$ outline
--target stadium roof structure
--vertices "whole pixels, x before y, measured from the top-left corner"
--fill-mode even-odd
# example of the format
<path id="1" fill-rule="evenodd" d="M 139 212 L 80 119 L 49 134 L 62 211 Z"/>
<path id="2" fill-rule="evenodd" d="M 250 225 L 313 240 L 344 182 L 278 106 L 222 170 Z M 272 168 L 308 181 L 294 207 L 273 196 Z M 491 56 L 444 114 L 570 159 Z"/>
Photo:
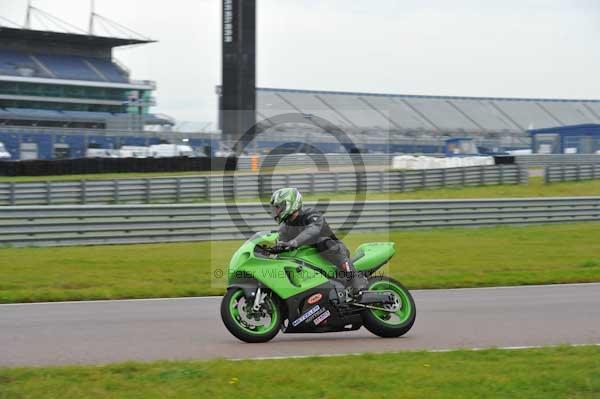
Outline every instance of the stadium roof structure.
<path id="1" fill-rule="evenodd" d="M 257 88 L 257 116 L 266 123 L 276 115 L 292 112 L 318 116 L 339 127 L 355 130 L 369 131 L 430 132 L 436 134 L 484 134 L 503 133 L 525 135 L 528 130 L 552 127 L 596 123 L 600 123 L 600 100 L 575 99 L 481 97 L 386 94 L 269 88 Z"/>
<path id="2" fill-rule="evenodd" d="M 381 93 L 363 92 L 341 91 L 313 90 L 297 89 L 275 88 L 259 88 L 258 90 L 266 92 L 285 92 L 292 93 L 315 94 L 327 94 L 353 96 L 393 97 L 402 98 L 438 99 L 463 100 L 488 100 L 511 101 L 526 101 L 533 102 L 537 101 L 564 102 L 577 102 L 588 101 L 600 103 L 600 99 L 568 99 L 546 98 L 531 98 L 509 97 L 488 97 L 466 96 L 452 96 L 430 95 L 406 94 Z"/>
<path id="3" fill-rule="evenodd" d="M 112 48 L 131 45 L 137 45 L 142 44 L 153 43 L 156 41 L 152 40 L 133 38 L 125 38 L 109 37 L 74 33 L 36 30 L 6 27 L 0 26 L 0 40 L 13 40 L 52 44 L 55 43 L 68 43 L 72 45 L 90 46 L 106 48 Z"/>

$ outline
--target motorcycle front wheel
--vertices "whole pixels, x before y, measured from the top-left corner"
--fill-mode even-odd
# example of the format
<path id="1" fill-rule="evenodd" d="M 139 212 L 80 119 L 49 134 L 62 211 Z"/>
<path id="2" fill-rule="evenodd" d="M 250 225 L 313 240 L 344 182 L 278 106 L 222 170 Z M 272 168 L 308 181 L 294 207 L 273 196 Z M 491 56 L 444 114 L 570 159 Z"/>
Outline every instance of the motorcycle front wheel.
<path id="1" fill-rule="evenodd" d="M 412 327 L 416 318 L 416 307 L 411 294 L 402 284 L 388 277 L 381 276 L 369 279 L 368 290 L 379 291 L 391 291 L 396 296 L 397 306 L 386 305 L 382 306 L 388 310 L 367 309 L 362 314 L 363 324 L 370 332 L 381 337 L 388 338 L 399 337 L 407 333 Z"/>
<path id="2" fill-rule="evenodd" d="M 221 316 L 222 320 L 229 332 L 237 338 L 245 342 L 252 343 L 261 343 L 269 341 L 276 336 L 279 331 L 282 321 L 282 316 L 276 299 L 268 295 L 257 311 L 253 310 L 253 300 L 245 298 L 244 291 L 240 288 L 230 288 L 222 299 L 221 308 Z"/>

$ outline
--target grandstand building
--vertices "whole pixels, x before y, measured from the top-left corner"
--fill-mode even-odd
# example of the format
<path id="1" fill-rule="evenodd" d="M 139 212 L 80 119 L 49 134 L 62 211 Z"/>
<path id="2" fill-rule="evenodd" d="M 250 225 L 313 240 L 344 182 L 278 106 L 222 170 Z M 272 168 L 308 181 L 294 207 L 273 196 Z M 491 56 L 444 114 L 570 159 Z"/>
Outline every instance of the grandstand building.
<path id="1" fill-rule="evenodd" d="M 492 149 L 507 149 L 528 148 L 532 145 L 528 130 L 600 122 L 600 100 L 537 99 L 533 98 L 495 98 L 382 94 L 259 88 L 257 92 L 257 119 L 260 124 L 273 127 L 257 140 L 265 146 L 277 146 L 277 137 L 308 137 L 326 151 L 339 151 L 340 145 L 331 141 L 332 136 L 306 126 L 295 125 L 277 126 L 271 121 L 275 116 L 288 113 L 304 113 L 307 119 L 317 116 L 342 129 L 349 134 L 356 145 L 367 151 L 404 152 L 441 152 L 444 140 L 451 137 L 473 137 L 479 145 Z"/>
<path id="2" fill-rule="evenodd" d="M 0 140 L 14 159 L 55 159 L 84 157 L 88 148 L 118 148 L 123 145 L 147 145 L 162 142 L 159 134 L 145 131 L 150 126 L 158 126 L 164 130 L 175 123 L 169 117 L 152 115 L 150 108 L 156 104 L 153 93 L 157 85 L 151 81 L 138 81 L 130 79 L 130 72 L 113 58 L 113 49 L 122 46 L 147 44 L 150 40 L 116 38 L 90 35 L 0 27 Z"/>

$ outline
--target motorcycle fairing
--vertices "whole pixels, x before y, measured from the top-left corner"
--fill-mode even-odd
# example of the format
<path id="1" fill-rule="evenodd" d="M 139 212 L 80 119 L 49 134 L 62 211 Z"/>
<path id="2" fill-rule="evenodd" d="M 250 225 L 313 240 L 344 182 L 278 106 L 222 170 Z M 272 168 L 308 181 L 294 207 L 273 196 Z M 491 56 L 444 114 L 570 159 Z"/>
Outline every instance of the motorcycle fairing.
<path id="1" fill-rule="evenodd" d="M 344 291 L 344 286 L 339 282 L 332 280 L 322 285 L 289 298 L 285 301 L 288 323 L 282 330 L 286 333 L 321 333 L 326 332 L 349 331 L 357 329 L 362 326 L 362 320 L 358 310 L 354 312 L 346 312 L 340 311 L 339 300 L 339 293 Z M 314 297 L 319 299 L 313 301 Z"/>

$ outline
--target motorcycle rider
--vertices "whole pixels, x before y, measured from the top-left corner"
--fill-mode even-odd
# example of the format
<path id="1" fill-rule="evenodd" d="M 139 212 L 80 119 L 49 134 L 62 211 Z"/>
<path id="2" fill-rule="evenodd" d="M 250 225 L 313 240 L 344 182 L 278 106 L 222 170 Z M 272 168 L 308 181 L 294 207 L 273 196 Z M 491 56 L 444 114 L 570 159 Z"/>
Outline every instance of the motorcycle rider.
<path id="1" fill-rule="evenodd" d="M 279 245 L 289 250 L 293 250 L 303 245 L 311 245 L 315 247 L 323 258 L 337 266 L 341 276 L 346 278 L 347 283 L 351 288 L 352 295 L 356 295 L 367 287 L 367 279 L 356 271 L 350 258 L 350 252 L 343 242 L 337 238 L 321 213 L 312 208 L 302 209 L 302 196 L 296 188 L 283 188 L 273 192 L 270 203 L 274 219 L 280 224 L 279 235 Z"/>

